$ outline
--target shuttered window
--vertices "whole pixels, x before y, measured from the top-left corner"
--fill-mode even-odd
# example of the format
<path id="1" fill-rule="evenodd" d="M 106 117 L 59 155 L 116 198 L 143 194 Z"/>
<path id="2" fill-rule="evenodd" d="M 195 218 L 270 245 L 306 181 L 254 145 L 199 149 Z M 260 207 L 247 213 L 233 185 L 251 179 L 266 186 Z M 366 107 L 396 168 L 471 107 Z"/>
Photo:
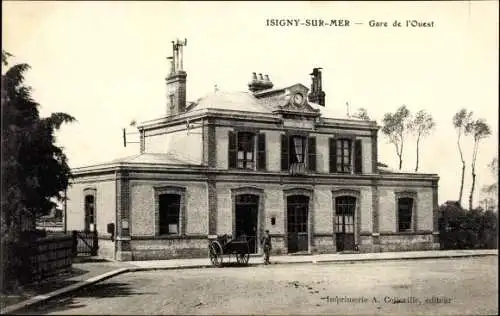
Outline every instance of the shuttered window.
<path id="1" fill-rule="evenodd" d="M 257 164 L 257 169 L 260 170 L 266 170 L 266 136 L 264 133 L 260 133 L 259 135 L 258 133 L 258 143 Z"/>
<path id="2" fill-rule="evenodd" d="M 334 138 L 330 138 L 329 141 L 329 165 L 330 173 L 335 173 L 337 169 L 336 164 L 337 159 L 336 156 L 337 151 L 336 146 L 336 139 Z"/>
<path id="3" fill-rule="evenodd" d="M 228 164 L 229 168 L 236 168 L 237 158 L 237 150 L 236 137 L 236 133 L 231 131 L 229 132 L 228 133 Z"/>
<path id="4" fill-rule="evenodd" d="M 289 139 L 287 135 L 281 135 L 281 170 L 284 171 L 288 171 L 289 165 L 289 143 L 288 139 Z"/>
<path id="5" fill-rule="evenodd" d="M 314 137 L 309 137 L 308 142 L 308 170 L 314 172 L 316 172 L 316 138 Z"/>
<path id="6" fill-rule="evenodd" d="M 362 141 L 360 140 L 356 140 L 354 144 L 354 172 L 358 174 L 361 174 L 362 172 Z"/>

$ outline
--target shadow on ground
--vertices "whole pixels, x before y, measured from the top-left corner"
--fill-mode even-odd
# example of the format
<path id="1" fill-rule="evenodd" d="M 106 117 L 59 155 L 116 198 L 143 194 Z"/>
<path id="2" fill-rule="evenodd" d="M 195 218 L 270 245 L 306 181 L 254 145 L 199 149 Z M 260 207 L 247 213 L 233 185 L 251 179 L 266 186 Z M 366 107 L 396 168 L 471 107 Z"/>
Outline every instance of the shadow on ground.
<path id="1" fill-rule="evenodd" d="M 42 302 L 29 308 L 16 312 L 16 314 L 26 314 L 33 315 L 51 312 L 70 312 L 71 309 L 82 308 L 87 305 L 80 302 L 82 301 L 88 301 L 79 299 L 92 298 L 98 299 L 105 298 L 110 298 L 125 297 L 149 294 L 154 294 L 156 293 L 139 292 L 133 289 L 132 285 L 128 283 L 110 282 L 103 282 L 82 289 L 63 296 L 54 298 L 48 301 Z"/>
<path id="2" fill-rule="evenodd" d="M 58 274 L 42 281 L 25 285 L 11 293 L 2 293 L 0 305 L 2 309 L 6 307 L 34 297 L 34 296 L 46 294 L 56 290 L 79 282 L 79 280 L 74 280 L 73 278 L 87 274 L 89 271 L 82 269 L 72 267 L 70 271 Z"/>
<path id="3" fill-rule="evenodd" d="M 78 256 L 74 258 L 73 259 L 73 263 L 90 263 L 105 262 L 109 262 L 109 260 L 103 258 L 99 258 L 88 256 Z"/>

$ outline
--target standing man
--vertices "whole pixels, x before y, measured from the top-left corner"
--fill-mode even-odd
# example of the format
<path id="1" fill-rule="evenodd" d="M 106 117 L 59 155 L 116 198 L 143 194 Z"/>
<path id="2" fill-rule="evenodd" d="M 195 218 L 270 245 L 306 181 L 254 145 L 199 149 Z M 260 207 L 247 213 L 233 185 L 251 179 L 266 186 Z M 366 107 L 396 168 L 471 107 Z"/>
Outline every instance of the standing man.
<path id="1" fill-rule="evenodd" d="M 271 249 L 272 249 L 271 238 L 269 234 L 269 230 L 265 230 L 265 233 L 261 241 L 263 247 L 264 253 L 264 264 L 270 264 L 269 258 Z"/>

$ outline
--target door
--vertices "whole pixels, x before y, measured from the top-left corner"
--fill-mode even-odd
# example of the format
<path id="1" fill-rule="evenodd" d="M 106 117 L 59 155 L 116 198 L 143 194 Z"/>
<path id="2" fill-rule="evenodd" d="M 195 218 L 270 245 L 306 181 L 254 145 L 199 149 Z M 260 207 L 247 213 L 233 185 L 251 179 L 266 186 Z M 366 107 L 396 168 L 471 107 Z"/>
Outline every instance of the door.
<path id="1" fill-rule="evenodd" d="M 355 242 L 354 234 L 355 228 L 354 222 L 355 216 L 356 198 L 348 196 L 344 196 L 336 198 L 336 216 L 335 220 L 336 230 L 336 243 L 337 251 L 345 251 L 354 250 Z"/>
<path id="2" fill-rule="evenodd" d="M 288 253 L 291 253 L 303 251 L 308 251 L 308 215 L 309 199 L 307 196 L 297 195 L 287 197 L 287 224 L 288 246 Z"/>
<path id="3" fill-rule="evenodd" d="M 235 215 L 235 228 L 234 237 L 237 239 L 246 239 L 249 244 L 250 253 L 257 253 L 257 249 L 258 245 L 257 241 L 258 213 L 258 207 L 259 199 L 258 195 L 245 194 L 236 196 Z"/>

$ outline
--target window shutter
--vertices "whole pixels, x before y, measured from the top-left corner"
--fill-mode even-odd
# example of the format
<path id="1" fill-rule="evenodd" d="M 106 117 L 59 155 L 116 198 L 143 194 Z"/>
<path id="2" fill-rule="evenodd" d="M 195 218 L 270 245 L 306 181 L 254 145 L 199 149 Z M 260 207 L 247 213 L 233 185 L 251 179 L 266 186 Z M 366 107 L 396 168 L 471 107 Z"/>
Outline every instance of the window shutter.
<path id="1" fill-rule="evenodd" d="M 336 144 L 336 139 L 334 138 L 330 138 L 329 141 L 329 165 L 330 173 L 334 173 L 337 172 L 337 160 L 336 156 L 337 152 Z"/>
<path id="2" fill-rule="evenodd" d="M 354 173 L 362 174 L 362 141 L 360 140 L 355 140 L 354 145 Z"/>
<path id="3" fill-rule="evenodd" d="M 228 134 L 228 164 L 229 168 L 236 168 L 237 153 L 236 134 L 235 132 L 229 131 Z"/>
<path id="4" fill-rule="evenodd" d="M 288 136 L 286 135 L 281 135 L 281 170 L 284 171 L 288 171 L 289 167 L 289 150 L 288 145 L 289 147 Z"/>
<path id="5" fill-rule="evenodd" d="M 257 169 L 260 170 L 266 170 L 266 138 L 264 133 L 260 133 L 259 135 L 258 133 L 258 146 L 257 151 L 258 149 L 257 156 Z"/>
<path id="6" fill-rule="evenodd" d="M 309 171 L 317 172 L 316 171 L 316 138 L 314 137 L 309 137 L 308 142 L 308 167 Z"/>

